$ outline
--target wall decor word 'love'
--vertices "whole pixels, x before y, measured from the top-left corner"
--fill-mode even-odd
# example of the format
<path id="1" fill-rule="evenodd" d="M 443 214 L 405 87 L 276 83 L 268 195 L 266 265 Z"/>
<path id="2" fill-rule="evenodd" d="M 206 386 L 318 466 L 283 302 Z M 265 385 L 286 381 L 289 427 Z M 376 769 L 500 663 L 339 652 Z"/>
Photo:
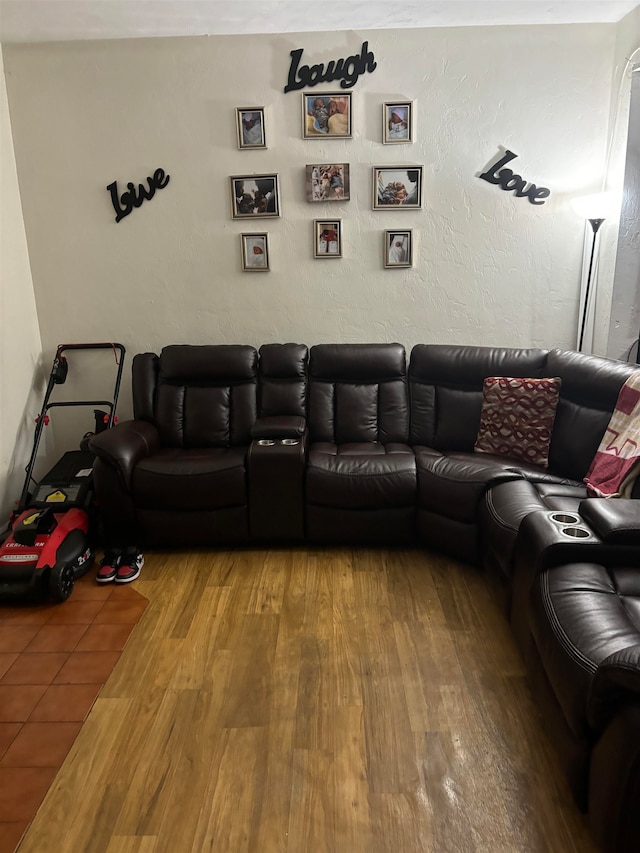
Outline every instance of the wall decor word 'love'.
<path id="1" fill-rule="evenodd" d="M 166 187 L 170 179 L 170 175 L 166 175 L 163 169 L 157 168 L 151 177 L 147 177 L 148 189 L 139 183 L 137 192 L 133 182 L 127 183 L 127 189 L 120 197 L 118 193 L 117 180 L 105 187 L 110 192 L 112 204 L 116 213 L 115 222 L 118 223 L 134 209 L 140 207 L 145 200 L 150 200 L 154 195 L 156 190 Z"/>
<path id="2" fill-rule="evenodd" d="M 515 197 L 528 197 L 530 203 L 536 205 L 543 205 L 545 200 L 551 193 L 550 189 L 543 187 L 538 187 L 533 182 L 527 185 L 527 181 L 518 174 L 507 168 L 502 168 L 509 162 L 519 156 L 509 150 L 505 150 L 504 156 L 489 169 L 478 176 L 492 184 L 500 185 L 501 189 L 507 191 L 515 191 Z"/>
<path id="3" fill-rule="evenodd" d="M 319 64 L 311 66 L 299 64 L 303 53 L 303 49 L 294 50 L 290 52 L 291 60 L 287 84 L 284 88 L 284 93 L 291 91 L 314 86 L 321 82 L 341 81 L 340 86 L 344 89 L 354 86 L 360 75 L 366 72 L 373 72 L 377 66 L 373 52 L 368 50 L 368 41 L 362 43 L 360 55 L 354 55 L 329 61 L 326 66 Z"/>

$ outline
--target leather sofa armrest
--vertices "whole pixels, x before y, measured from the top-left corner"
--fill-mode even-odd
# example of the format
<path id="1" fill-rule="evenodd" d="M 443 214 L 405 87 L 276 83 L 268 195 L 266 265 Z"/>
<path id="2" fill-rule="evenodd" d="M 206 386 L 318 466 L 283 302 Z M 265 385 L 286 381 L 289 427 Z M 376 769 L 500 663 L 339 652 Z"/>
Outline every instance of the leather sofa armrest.
<path id="1" fill-rule="evenodd" d="M 601 731 L 617 710 L 631 698 L 640 699 L 640 643 L 612 653 L 601 662 L 593 678 L 587 702 L 587 715 L 590 725 L 597 731 Z"/>
<path id="2" fill-rule="evenodd" d="M 252 439 L 271 439 L 300 438 L 304 435 L 306 428 L 306 421 L 304 417 L 298 416 L 271 416 L 257 419 L 252 429 L 251 433 Z"/>
<path id="3" fill-rule="evenodd" d="M 133 469 L 140 460 L 154 454 L 160 447 L 160 440 L 157 428 L 149 422 L 140 420 L 129 420 L 121 423 L 92 437 L 89 442 L 89 449 L 99 458 L 117 470 L 118 476 L 126 490 L 129 491 Z"/>
<path id="4" fill-rule="evenodd" d="M 631 499 L 589 498 L 582 501 L 580 505 L 580 514 L 590 526 L 606 544 L 615 545 L 640 545 L 640 500 Z"/>

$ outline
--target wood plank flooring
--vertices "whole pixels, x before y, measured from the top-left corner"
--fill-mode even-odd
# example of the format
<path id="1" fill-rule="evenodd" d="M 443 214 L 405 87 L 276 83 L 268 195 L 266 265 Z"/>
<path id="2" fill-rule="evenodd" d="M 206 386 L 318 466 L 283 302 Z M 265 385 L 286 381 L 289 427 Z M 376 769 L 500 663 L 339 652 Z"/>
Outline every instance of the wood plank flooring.
<path id="1" fill-rule="evenodd" d="M 594 853 L 584 817 L 575 808 L 541 725 L 507 624 L 476 569 L 419 550 L 311 549 L 147 553 L 145 569 L 135 586 L 150 602 L 19 848 L 21 853 L 376 853 L 527 853 L 535 851 Z"/>

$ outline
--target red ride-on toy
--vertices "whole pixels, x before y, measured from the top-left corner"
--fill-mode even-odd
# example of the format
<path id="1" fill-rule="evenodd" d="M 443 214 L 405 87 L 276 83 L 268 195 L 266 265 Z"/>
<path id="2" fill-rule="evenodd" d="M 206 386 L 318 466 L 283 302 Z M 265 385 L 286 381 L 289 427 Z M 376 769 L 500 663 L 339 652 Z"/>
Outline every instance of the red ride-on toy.
<path id="1" fill-rule="evenodd" d="M 57 603 L 68 599 L 74 588 L 75 580 L 91 568 L 94 556 L 95 514 L 93 487 L 93 455 L 87 447 L 88 432 L 83 438 L 80 450 L 66 452 L 38 484 L 34 479 L 33 474 L 43 429 L 50 422 L 48 413 L 52 408 L 75 406 L 94 408 L 96 433 L 113 426 L 126 349 L 118 343 L 95 343 L 90 344 L 63 344 L 58 346 L 40 414 L 37 419 L 33 450 L 26 471 L 26 479 L 17 509 L 12 515 L 8 533 L 0 546 L 0 597 L 19 595 L 39 591 L 47 592 Z M 113 350 L 117 367 L 112 400 L 88 400 L 49 402 L 55 386 L 65 383 L 69 365 L 63 353 L 69 350 L 108 349 Z"/>

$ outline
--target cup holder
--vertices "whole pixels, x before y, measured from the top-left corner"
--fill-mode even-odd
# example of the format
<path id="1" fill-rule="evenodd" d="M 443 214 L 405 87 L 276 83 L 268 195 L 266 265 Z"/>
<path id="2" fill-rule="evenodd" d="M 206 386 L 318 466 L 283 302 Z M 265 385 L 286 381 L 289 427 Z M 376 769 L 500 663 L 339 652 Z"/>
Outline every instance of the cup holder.
<path id="1" fill-rule="evenodd" d="M 277 442 L 275 440 L 271 439 L 261 439 L 257 441 L 258 446 L 268 447 L 275 446 Z"/>
<path id="2" fill-rule="evenodd" d="M 299 444 L 299 439 L 291 438 L 280 439 L 279 443 L 284 446 L 295 446 Z"/>
<path id="3" fill-rule="evenodd" d="M 562 532 L 565 536 L 578 539 L 585 539 L 590 537 L 590 532 L 586 529 L 582 527 L 575 526 L 571 526 L 562 528 Z"/>
<path id="4" fill-rule="evenodd" d="M 552 520 L 556 523 L 566 525 L 579 524 L 582 518 L 572 513 L 556 512 L 551 515 Z"/>

